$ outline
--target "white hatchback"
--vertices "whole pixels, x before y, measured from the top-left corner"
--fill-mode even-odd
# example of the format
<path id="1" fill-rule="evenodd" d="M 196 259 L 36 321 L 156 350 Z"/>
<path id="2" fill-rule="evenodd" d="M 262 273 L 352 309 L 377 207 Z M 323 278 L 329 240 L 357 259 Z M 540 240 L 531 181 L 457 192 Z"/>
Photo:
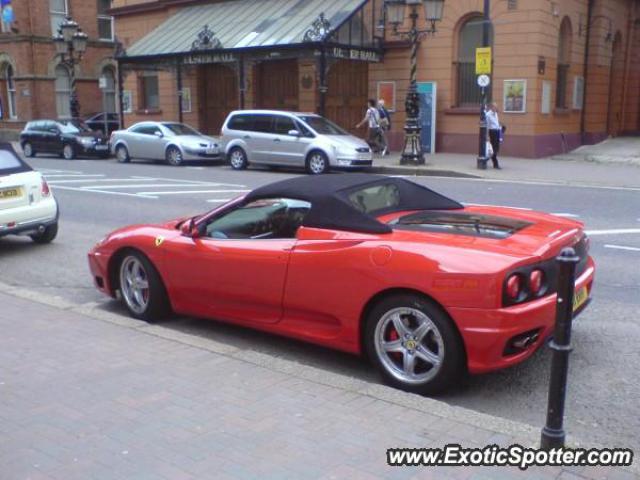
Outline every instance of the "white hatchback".
<path id="1" fill-rule="evenodd" d="M 58 230 L 58 220 L 59 212 L 57 203 L 46 181 L 40 173 L 34 170 L 22 160 L 18 156 L 10 144 L 0 144 L 0 237 L 13 234 L 20 235 L 29 235 L 35 243 L 49 243 L 56 237 Z"/>

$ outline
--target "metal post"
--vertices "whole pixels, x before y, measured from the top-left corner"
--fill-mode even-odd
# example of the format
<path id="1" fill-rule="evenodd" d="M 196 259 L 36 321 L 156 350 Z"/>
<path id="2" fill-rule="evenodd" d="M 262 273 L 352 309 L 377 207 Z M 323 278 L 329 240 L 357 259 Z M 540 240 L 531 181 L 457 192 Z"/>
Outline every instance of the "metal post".
<path id="1" fill-rule="evenodd" d="M 123 66 L 122 62 L 118 58 L 117 62 L 118 96 L 119 123 L 119 129 L 124 129 L 124 112 L 123 89 L 124 85 L 123 70 L 122 72 Z"/>
<path id="2" fill-rule="evenodd" d="M 480 120 L 479 143 L 479 153 L 477 161 L 477 169 L 486 169 L 488 161 L 486 144 L 488 136 L 488 131 L 486 117 L 486 105 L 487 101 L 486 88 L 482 86 L 481 91 Z M 484 0 L 483 32 L 482 47 L 490 47 L 490 0 Z"/>
<path id="3" fill-rule="evenodd" d="M 182 97 L 183 93 L 182 74 L 182 65 L 181 61 L 178 61 L 176 67 L 177 84 L 178 102 L 178 111 L 179 123 L 183 123 L 183 106 Z"/>
<path id="4" fill-rule="evenodd" d="M 71 84 L 70 101 L 70 112 L 72 119 L 77 120 L 80 116 L 80 107 L 78 99 L 77 91 L 75 65 L 76 67 L 76 60 L 73 56 L 73 49 L 70 49 L 69 55 L 70 59 L 68 65 L 69 70 L 70 68 L 70 80 Z"/>
<path id="5" fill-rule="evenodd" d="M 238 60 L 238 70 L 239 92 L 239 107 L 241 110 L 245 109 L 246 97 L 246 82 L 245 63 L 245 59 L 241 56 Z"/>
<path id="6" fill-rule="evenodd" d="M 411 58 L 410 83 L 405 102 L 406 118 L 405 129 L 405 140 L 400 161 L 402 165 L 410 164 L 417 165 L 424 165 L 425 161 L 420 136 L 421 132 L 420 119 L 420 112 L 419 97 L 417 89 L 417 53 L 419 42 L 419 33 L 417 29 L 418 12 L 414 4 L 410 17 L 412 21 L 412 27 L 409 33 L 409 37 L 411 44 Z"/>
<path id="7" fill-rule="evenodd" d="M 566 395 L 569 355 L 572 349 L 570 344 L 573 313 L 573 305 L 576 265 L 580 261 L 573 248 L 565 248 L 556 259 L 558 266 L 558 281 L 555 326 L 553 339 L 549 345 L 553 352 L 548 400 L 547 416 L 546 425 L 542 430 L 541 439 L 541 449 L 547 450 L 564 447 L 565 435 L 563 424 L 565 399 Z"/>
<path id="8" fill-rule="evenodd" d="M 325 47 L 323 46 L 320 51 L 319 68 L 319 115 L 325 116 L 326 112 L 326 96 L 328 89 L 326 84 L 327 80 L 327 63 Z"/>

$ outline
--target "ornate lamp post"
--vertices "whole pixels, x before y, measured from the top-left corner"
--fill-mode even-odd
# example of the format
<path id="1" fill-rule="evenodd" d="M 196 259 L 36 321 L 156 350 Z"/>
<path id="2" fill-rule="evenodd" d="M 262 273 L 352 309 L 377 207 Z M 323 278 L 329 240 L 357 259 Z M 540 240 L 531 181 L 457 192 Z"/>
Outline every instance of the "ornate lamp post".
<path id="1" fill-rule="evenodd" d="M 75 72 L 77 66 L 80 62 L 86 50 L 88 41 L 88 36 L 79 28 L 78 24 L 69 17 L 67 17 L 60 27 L 57 34 L 54 38 L 54 43 L 56 48 L 56 52 L 60 57 L 60 63 L 69 69 L 70 73 L 70 112 L 73 119 L 79 118 L 80 114 L 80 107 L 77 95 Z"/>
<path id="2" fill-rule="evenodd" d="M 405 132 L 405 139 L 400 164 L 425 165 L 425 160 L 420 137 L 421 133 L 419 96 L 417 90 L 416 74 L 417 70 L 417 51 L 419 43 L 425 36 L 436 32 L 436 23 L 442 19 L 444 4 L 444 0 L 384 0 L 389 22 L 393 28 L 393 34 L 408 39 L 411 44 L 411 57 L 410 82 L 405 104 L 406 115 Z M 425 17 L 430 26 L 425 30 L 418 30 L 417 21 L 419 16 L 417 7 L 423 4 Z M 400 31 L 399 27 L 403 24 L 406 17 L 406 6 L 412 7 L 409 17 L 411 21 L 411 28 L 407 31 Z"/>

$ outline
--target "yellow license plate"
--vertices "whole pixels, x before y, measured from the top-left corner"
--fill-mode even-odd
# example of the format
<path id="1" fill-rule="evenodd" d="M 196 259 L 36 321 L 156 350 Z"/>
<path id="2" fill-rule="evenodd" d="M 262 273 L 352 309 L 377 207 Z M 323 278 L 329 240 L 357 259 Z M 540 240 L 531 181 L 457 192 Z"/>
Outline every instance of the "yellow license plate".
<path id="1" fill-rule="evenodd" d="M 573 304 L 573 310 L 574 312 L 582 306 L 587 301 L 588 297 L 588 291 L 586 286 L 584 286 L 574 293 Z"/>
<path id="2" fill-rule="evenodd" d="M 0 199 L 10 199 L 19 198 L 21 195 L 21 189 L 19 188 L 14 188 L 10 189 L 0 190 Z"/>

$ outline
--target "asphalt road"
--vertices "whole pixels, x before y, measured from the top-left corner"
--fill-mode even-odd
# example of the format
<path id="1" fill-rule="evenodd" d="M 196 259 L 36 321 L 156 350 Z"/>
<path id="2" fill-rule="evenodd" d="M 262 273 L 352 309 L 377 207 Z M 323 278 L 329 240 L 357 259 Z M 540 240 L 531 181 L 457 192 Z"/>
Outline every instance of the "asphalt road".
<path id="1" fill-rule="evenodd" d="M 591 233 L 592 254 L 598 265 L 594 302 L 574 323 L 574 349 L 571 359 L 566 425 L 569 433 L 587 441 L 609 446 L 640 447 L 640 384 L 637 380 L 640 367 L 640 321 L 636 313 L 640 304 L 640 232 L 622 233 L 620 229 L 640 229 L 640 204 L 638 191 L 430 177 L 421 177 L 414 180 L 463 202 L 530 208 L 574 217 L 584 222 Z M 60 233 L 53 245 L 36 246 L 27 238 L 0 238 L 0 281 L 31 290 L 59 296 L 79 304 L 99 302 L 102 308 L 126 314 L 117 303 L 104 298 L 93 288 L 86 263 L 86 253 L 94 243 L 110 231 L 125 224 L 154 222 L 202 212 L 257 186 L 298 174 L 294 172 L 259 170 L 235 172 L 224 166 L 196 166 L 176 168 L 162 165 L 138 163 L 121 165 L 112 160 L 66 160 L 40 157 L 29 162 L 44 171 L 61 205 Z M 550 356 L 548 349 L 542 349 L 525 364 L 500 372 L 467 378 L 453 391 L 442 397 L 444 401 L 479 411 L 540 426 L 544 425 Z M 218 323 L 194 319 L 175 319 L 167 326 L 223 341 L 376 382 L 377 378 L 366 363 L 357 358 L 297 342 Z"/>

